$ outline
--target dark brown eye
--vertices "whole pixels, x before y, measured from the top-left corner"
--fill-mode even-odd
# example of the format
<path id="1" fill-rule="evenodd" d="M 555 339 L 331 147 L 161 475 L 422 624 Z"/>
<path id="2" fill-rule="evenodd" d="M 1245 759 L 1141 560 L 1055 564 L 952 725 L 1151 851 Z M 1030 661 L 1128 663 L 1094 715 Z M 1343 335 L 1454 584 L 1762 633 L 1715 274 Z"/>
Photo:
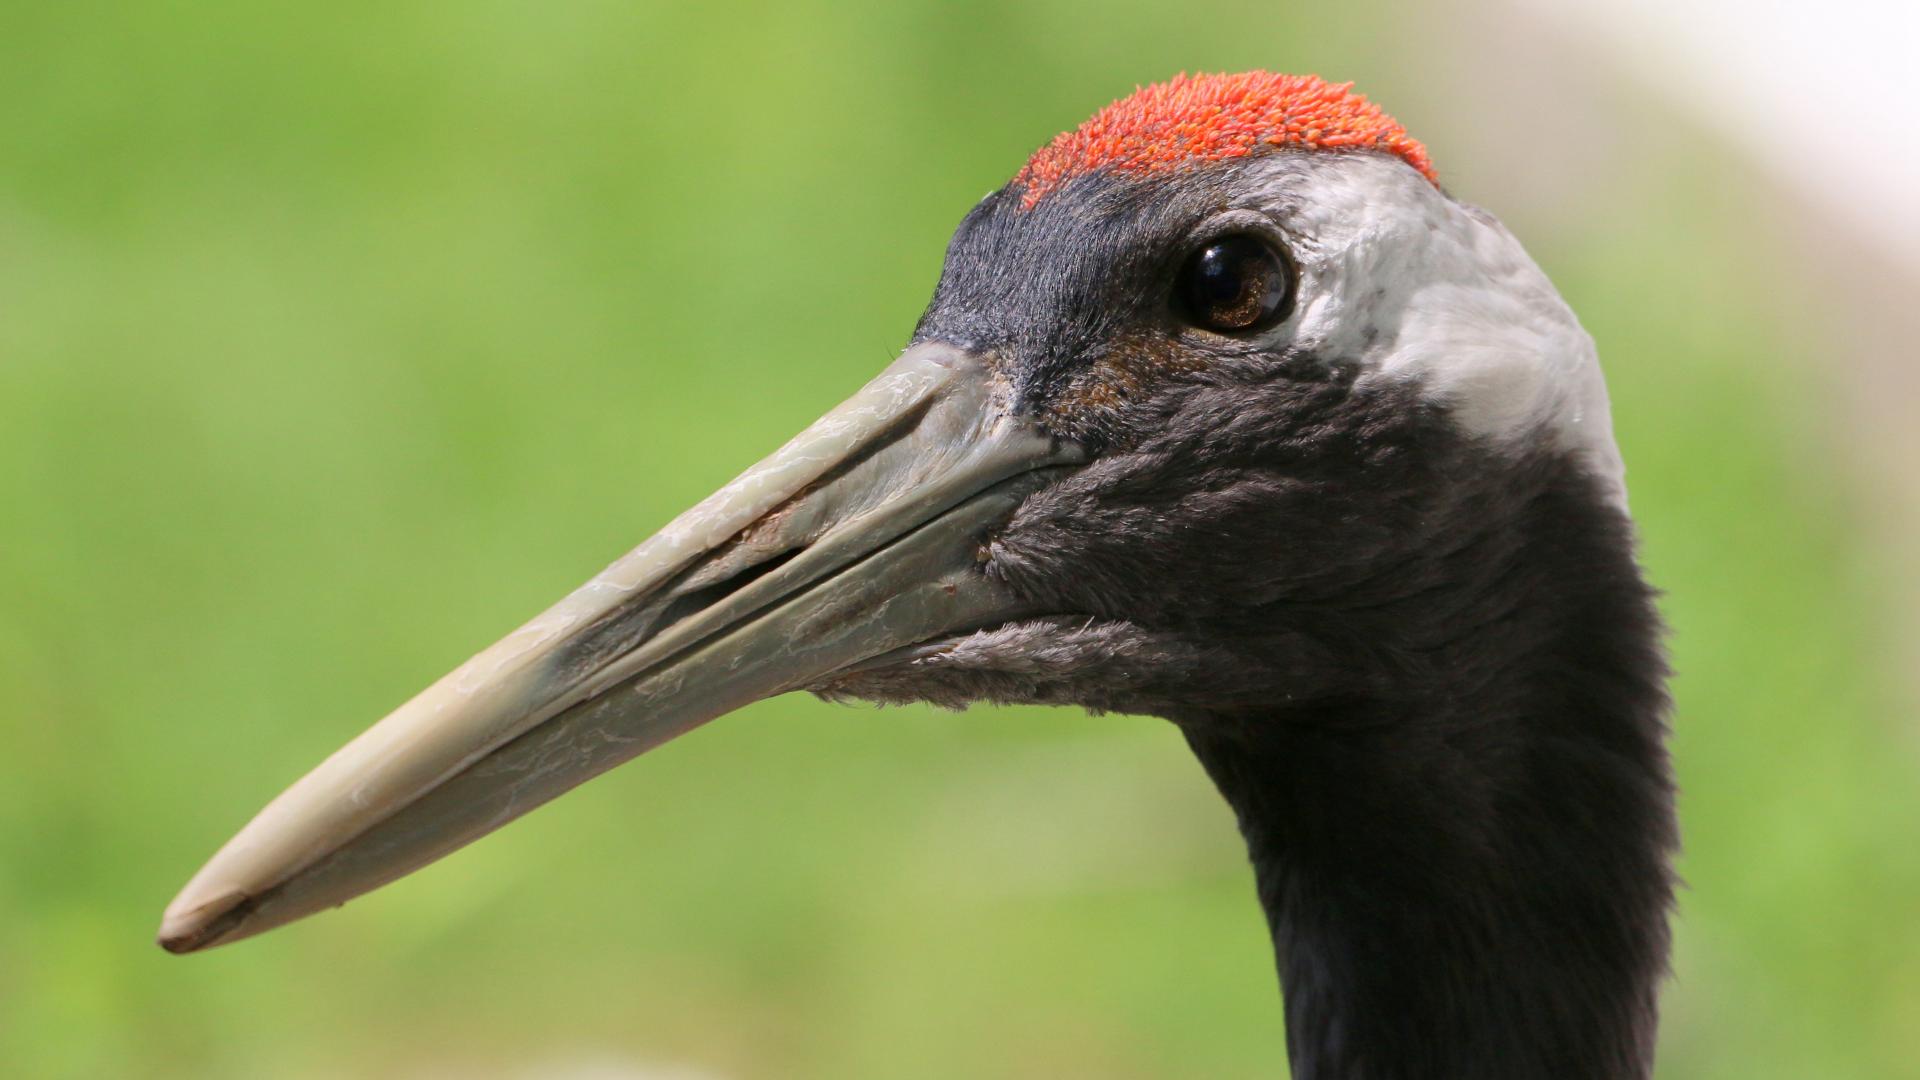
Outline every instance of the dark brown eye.
<path id="1" fill-rule="evenodd" d="M 1293 304 L 1293 271 L 1287 259 L 1269 242 L 1251 235 L 1233 235 L 1214 240 L 1190 255 L 1175 286 L 1175 302 L 1182 315 L 1197 327 L 1221 333 L 1238 334 L 1263 329 L 1285 318 Z"/>

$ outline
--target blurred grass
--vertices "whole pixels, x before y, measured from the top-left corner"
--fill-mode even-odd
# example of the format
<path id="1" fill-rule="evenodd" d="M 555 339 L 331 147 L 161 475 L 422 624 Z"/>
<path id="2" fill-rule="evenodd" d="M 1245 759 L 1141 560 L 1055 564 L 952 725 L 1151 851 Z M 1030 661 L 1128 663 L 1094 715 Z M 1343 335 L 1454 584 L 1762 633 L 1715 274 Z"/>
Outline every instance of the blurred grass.
<path id="1" fill-rule="evenodd" d="M 1463 118 L 1422 93 L 1404 11 L 1375 3 L 1291 12 L 1249 3 L 1142 6 L 892 3 L 703 8 L 581 3 L 8 6 L 0 16 L 0 855 L 0 1063 L 21 1076 L 531 1075 L 574 1062 L 678 1063 L 724 1077 L 1272 1076 L 1284 1042 L 1264 933 L 1229 817 L 1166 724 L 1034 710 L 874 713 L 782 698 L 695 734 L 405 883 L 299 928 L 183 962 L 148 944 L 160 908 L 190 870 L 250 812 L 350 734 L 578 581 L 852 389 L 901 344 L 930 288 L 948 229 L 1034 145 L 1134 84 L 1179 70 L 1272 67 L 1354 78 L 1426 136 L 1442 166 Z M 1690 1078 L 1920 1076 L 1920 874 L 1913 732 L 1875 660 L 1878 598 L 1830 443 L 1808 335 L 1749 206 L 1672 144 L 1606 190 L 1607 204 L 1518 224 L 1603 346 L 1652 576 L 1671 593 L 1688 879 L 1661 1075 Z"/>

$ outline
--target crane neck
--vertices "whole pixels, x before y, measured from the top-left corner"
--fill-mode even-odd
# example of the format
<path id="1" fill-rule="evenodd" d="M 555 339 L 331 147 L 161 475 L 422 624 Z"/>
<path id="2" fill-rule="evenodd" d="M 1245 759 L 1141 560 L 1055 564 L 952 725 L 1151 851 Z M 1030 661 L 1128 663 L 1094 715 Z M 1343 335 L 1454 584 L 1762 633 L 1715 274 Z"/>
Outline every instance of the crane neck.
<path id="1" fill-rule="evenodd" d="M 1547 487 L 1493 537 L 1504 572 L 1454 576 L 1478 582 L 1371 608 L 1346 627 L 1379 645 L 1353 661 L 1371 668 L 1362 690 L 1276 706 L 1264 714 L 1182 719 L 1189 743 L 1238 816 L 1272 934 L 1283 989 L 1290 1056 L 1296 1080 L 1637 1079 L 1651 1074 L 1658 984 L 1666 969 L 1674 826 L 1672 788 L 1663 744 L 1665 701 L 1657 615 L 1633 558 L 1629 522 L 1576 476 Z M 1435 636 L 1436 625 L 1470 628 Z"/>

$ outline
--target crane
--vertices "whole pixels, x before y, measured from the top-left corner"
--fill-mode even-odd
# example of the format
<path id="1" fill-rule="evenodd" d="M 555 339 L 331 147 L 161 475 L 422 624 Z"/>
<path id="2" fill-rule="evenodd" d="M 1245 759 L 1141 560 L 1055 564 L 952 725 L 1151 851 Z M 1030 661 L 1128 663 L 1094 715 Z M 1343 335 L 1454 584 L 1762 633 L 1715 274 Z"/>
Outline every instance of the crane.
<path id="1" fill-rule="evenodd" d="M 933 296 L 905 351 L 863 389 L 568 596 L 403 705 L 281 794 L 206 864 L 165 912 L 160 944 L 185 953 L 273 929 L 405 875 L 626 760 L 757 699 L 792 691 L 885 702 L 1040 702 L 1155 715 L 1174 722 L 1238 818 L 1272 935 L 1294 1074 L 1304 1080 L 1639 1078 L 1650 1074 L 1677 843 L 1660 620 L 1639 564 L 1594 343 L 1544 275 L 1494 216 L 1445 192 L 1424 147 L 1366 97 L 1317 77 L 1251 73 L 1181 77 L 1137 90 L 1043 147 L 959 223 Z"/>

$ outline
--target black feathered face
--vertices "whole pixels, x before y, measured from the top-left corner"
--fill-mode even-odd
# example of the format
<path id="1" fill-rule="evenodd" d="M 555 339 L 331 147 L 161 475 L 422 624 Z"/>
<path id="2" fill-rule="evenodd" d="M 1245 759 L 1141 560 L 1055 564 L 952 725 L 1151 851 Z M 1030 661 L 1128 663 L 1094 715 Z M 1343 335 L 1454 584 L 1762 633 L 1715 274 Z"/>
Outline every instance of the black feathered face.
<path id="1" fill-rule="evenodd" d="M 1097 450 L 1128 441 L 1125 413 L 1166 382 L 1192 377 L 1235 357 L 1261 357 L 1274 365 L 1293 361 L 1296 375 L 1327 374 L 1291 349 L 1276 348 L 1270 332 L 1291 312 L 1299 287 L 1291 239 L 1278 216 L 1233 200 L 1230 192 L 1247 170 L 1218 166 L 1174 177 L 1138 180 L 1093 173 L 1028 209 L 1014 187 L 995 193 L 970 212 L 955 233 L 935 296 L 915 332 L 914 341 L 944 340 L 987 356 L 1025 408 L 1045 417 L 1050 427 Z"/>
<path id="2" fill-rule="evenodd" d="M 1350 691 L 1369 675 L 1351 657 L 1421 647 L 1419 626 L 1456 615 L 1434 592 L 1481 537 L 1497 537 L 1534 491 L 1532 480 L 1565 464 L 1602 507 L 1609 502 L 1610 439 L 1594 454 L 1566 431 L 1567 386 L 1526 398 L 1556 361 L 1535 351 L 1561 344 L 1579 359 L 1585 340 L 1550 290 L 1527 299 L 1527 318 L 1487 324 L 1479 295 L 1526 281 L 1497 222 L 1448 200 L 1399 163 L 1370 154 L 1278 153 L 1140 181 L 1096 172 L 1025 208 L 1016 188 L 990 195 L 961 223 L 915 342 L 946 341 L 982 355 L 1019 409 L 1089 452 L 1088 465 L 1029 496 L 982 547 L 983 571 L 1004 581 L 1046 615 L 935 641 L 818 687 L 829 694 L 896 700 L 1057 702 L 1165 714 L 1246 710 Z M 1390 629 L 1375 624 L 1423 595 L 1437 603 Z"/>

